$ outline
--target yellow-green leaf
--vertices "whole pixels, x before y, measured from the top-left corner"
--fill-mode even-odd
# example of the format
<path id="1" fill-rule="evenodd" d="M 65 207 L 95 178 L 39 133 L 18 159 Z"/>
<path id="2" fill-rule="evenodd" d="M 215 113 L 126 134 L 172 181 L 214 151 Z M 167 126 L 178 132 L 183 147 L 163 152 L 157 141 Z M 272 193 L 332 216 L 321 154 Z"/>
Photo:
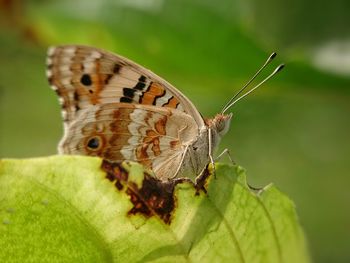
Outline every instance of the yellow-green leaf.
<path id="1" fill-rule="evenodd" d="M 150 189 L 145 180 L 155 180 L 137 164 L 123 164 L 116 172 L 117 176 L 127 176 L 122 181 L 111 177 L 111 173 L 107 173 L 100 158 L 69 156 L 54 156 L 54 157 L 20 160 L 1 160 L 0 168 L 0 262 L 16 261 L 47 262 L 173 262 L 310 262 L 303 233 L 297 219 L 294 206 L 291 200 L 271 185 L 256 194 L 247 186 L 243 169 L 226 165 L 216 165 L 216 178 L 211 177 L 206 186 L 207 192 L 197 190 L 189 183 L 169 184 L 163 192 L 168 195 L 167 217 L 163 217 L 156 211 L 159 206 L 165 206 L 161 200 L 162 196 L 157 188 Z M 143 214 L 142 204 L 143 200 L 148 212 Z"/>

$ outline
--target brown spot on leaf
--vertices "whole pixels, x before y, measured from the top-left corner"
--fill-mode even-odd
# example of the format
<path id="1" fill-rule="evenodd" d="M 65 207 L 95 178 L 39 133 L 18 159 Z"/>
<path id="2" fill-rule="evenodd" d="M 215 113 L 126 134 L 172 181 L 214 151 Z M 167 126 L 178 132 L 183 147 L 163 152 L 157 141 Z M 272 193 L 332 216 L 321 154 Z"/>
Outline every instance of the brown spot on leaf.
<path id="1" fill-rule="evenodd" d="M 194 185 L 196 190 L 196 195 L 199 195 L 200 191 L 202 191 L 206 194 L 207 194 L 207 190 L 206 189 L 208 182 L 208 178 L 209 178 L 211 174 L 209 170 L 209 163 L 203 171 L 202 174 L 197 177 Z"/>
<path id="2" fill-rule="evenodd" d="M 147 173 L 144 173 L 144 179 L 140 188 L 138 186 L 135 182 L 128 181 L 128 172 L 124 169 L 120 163 L 114 163 L 104 160 L 102 164 L 102 169 L 107 172 L 106 178 L 110 181 L 114 183 L 118 190 L 125 190 L 125 193 L 129 196 L 133 206 L 128 212 L 128 216 L 141 214 L 147 218 L 154 216 L 159 217 L 164 223 L 169 224 L 171 223 L 172 215 L 176 205 L 176 200 L 174 194 L 174 189 L 178 181 L 166 182 L 161 181 L 153 177 Z"/>
<path id="3" fill-rule="evenodd" d="M 142 188 L 138 189 L 136 184 L 132 183 L 128 188 L 126 192 L 131 198 L 131 200 L 134 206 L 128 213 L 130 215 L 134 215 L 140 213 L 147 217 L 150 217 L 156 215 L 161 219 L 167 224 L 171 224 L 171 219 L 172 213 L 175 207 L 175 203 L 174 190 L 175 183 L 166 183 L 159 180 L 145 173 L 145 177 L 142 184 Z"/>
<path id="4" fill-rule="evenodd" d="M 106 160 L 103 160 L 102 165 L 102 171 L 103 169 L 106 173 L 106 177 L 109 181 L 114 182 L 118 190 L 122 190 L 123 188 L 123 182 L 127 182 L 128 178 L 128 172 L 122 167 L 120 163 L 114 162 L 110 162 Z"/>

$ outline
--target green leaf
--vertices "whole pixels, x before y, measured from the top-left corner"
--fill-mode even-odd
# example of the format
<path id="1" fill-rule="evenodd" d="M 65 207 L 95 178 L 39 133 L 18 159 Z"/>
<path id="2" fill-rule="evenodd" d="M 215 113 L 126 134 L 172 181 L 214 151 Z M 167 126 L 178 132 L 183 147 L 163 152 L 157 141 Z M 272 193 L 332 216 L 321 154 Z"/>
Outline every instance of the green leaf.
<path id="1" fill-rule="evenodd" d="M 216 165 L 216 178 L 211 176 L 206 185 L 207 192 L 195 189 L 189 182 L 173 183 L 161 185 L 137 164 L 111 165 L 98 158 L 71 156 L 56 156 L 52 157 L 21 160 L 2 160 L 0 166 L 0 262 L 16 261 L 47 262 L 61 261 L 68 262 L 112 262 L 214 262 L 310 262 L 303 233 L 297 219 L 294 206 L 291 200 L 271 185 L 258 193 L 253 193 L 246 184 L 245 172 L 242 168 L 225 165 Z"/>

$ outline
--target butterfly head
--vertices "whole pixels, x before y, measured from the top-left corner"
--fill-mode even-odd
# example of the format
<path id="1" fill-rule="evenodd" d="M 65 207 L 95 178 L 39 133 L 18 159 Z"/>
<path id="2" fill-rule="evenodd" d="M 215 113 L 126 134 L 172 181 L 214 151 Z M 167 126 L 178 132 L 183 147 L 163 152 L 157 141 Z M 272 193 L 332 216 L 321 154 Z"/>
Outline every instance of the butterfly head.
<path id="1" fill-rule="evenodd" d="M 228 114 L 218 114 L 212 119 L 208 120 L 208 125 L 211 129 L 215 131 L 215 132 L 220 138 L 224 136 L 228 131 L 229 129 L 232 116 L 232 113 Z"/>

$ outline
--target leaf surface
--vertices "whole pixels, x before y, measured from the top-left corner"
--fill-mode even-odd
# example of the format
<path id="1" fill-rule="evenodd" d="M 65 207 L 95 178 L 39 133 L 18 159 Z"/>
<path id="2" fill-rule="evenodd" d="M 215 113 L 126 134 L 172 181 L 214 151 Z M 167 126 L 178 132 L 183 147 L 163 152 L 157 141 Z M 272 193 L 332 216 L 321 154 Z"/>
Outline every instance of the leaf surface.
<path id="1" fill-rule="evenodd" d="M 161 192 L 146 185 L 147 173 L 138 164 L 124 164 L 119 167 L 126 172 L 129 180 L 119 181 L 110 178 L 100 158 L 70 156 L 53 156 L 53 157 L 19 160 L 2 160 L 0 164 L 0 252 L 0 262 L 16 261 L 21 262 L 29 261 L 38 262 L 48 261 L 135 262 L 291 262 L 310 262 L 302 229 L 299 225 L 294 206 L 291 200 L 270 184 L 258 193 L 252 192 L 246 184 L 245 172 L 242 168 L 219 164 L 216 168 L 216 178 L 211 176 L 206 186 L 207 192 L 197 190 L 188 182 L 178 183 L 164 192 L 171 198 L 164 201 L 157 195 Z M 165 212 L 159 206 L 168 206 L 167 217 L 162 217 L 157 211 Z"/>

